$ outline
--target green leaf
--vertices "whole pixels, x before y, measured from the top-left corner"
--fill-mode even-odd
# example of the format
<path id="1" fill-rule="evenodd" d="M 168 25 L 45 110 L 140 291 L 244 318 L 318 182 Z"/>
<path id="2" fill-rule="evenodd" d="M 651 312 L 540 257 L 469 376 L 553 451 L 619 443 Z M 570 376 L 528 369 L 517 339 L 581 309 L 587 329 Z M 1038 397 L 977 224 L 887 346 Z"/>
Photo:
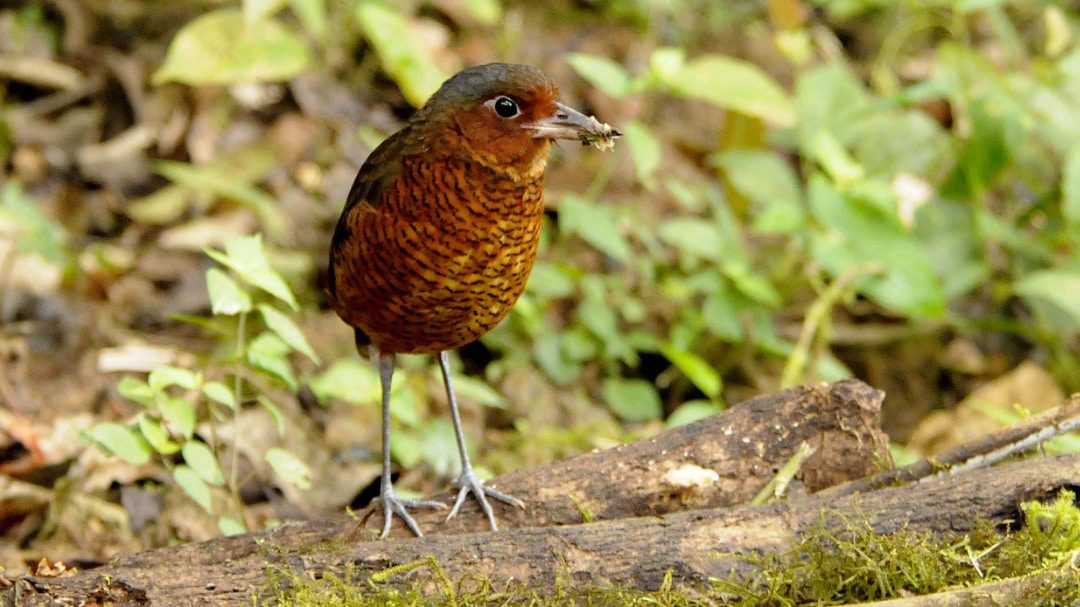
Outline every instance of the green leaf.
<path id="1" fill-rule="evenodd" d="M 427 408 L 427 392 L 421 390 L 405 381 L 394 383 L 391 390 L 391 415 L 393 419 L 408 427 L 417 427 L 423 420 L 425 415 L 421 412 Z"/>
<path id="2" fill-rule="evenodd" d="M 241 5 L 243 13 L 247 23 L 251 24 L 272 16 L 284 7 L 288 0 L 242 0 Z"/>
<path id="3" fill-rule="evenodd" d="M 161 393 L 170 386 L 179 386 L 187 390 L 196 389 L 201 383 L 202 379 L 200 374 L 190 370 L 170 365 L 163 365 L 150 372 L 148 379 L 149 387 L 156 393 Z"/>
<path id="4" fill-rule="evenodd" d="M 212 504 L 210 488 L 202 478 L 192 468 L 182 464 L 175 467 L 172 475 L 174 480 L 193 501 L 200 506 L 207 512 L 211 512 Z"/>
<path id="5" fill-rule="evenodd" d="M 235 410 L 237 406 L 233 390 L 221 382 L 212 381 L 203 385 L 202 390 L 203 394 L 208 398 L 229 408 Z"/>
<path id="6" fill-rule="evenodd" d="M 1016 106 L 1013 101 L 1002 95 L 980 97 L 971 102 L 969 122 L 971 129 L 970 135 L 959 152 L 957 165 L 953 173 L 942 186 L 942 191 L 946 196 L 965 197 L 977 197 L 991 187 L 997 179 L 1008 167 L 1013 157 L 1014 151 L 1022 147 L 1026 109 Z"/>
<path id="7" fill-rule="evenodd" d="M 285 420 L 283 415 L 280 410 L 274 402 L 264 395 L 257 395 L 257 401 L 268 413 L 276 428 L 279 437 L 284 436 L 285 432 Z"/>
<path id="8" fill-rule="evenodd" d="M 608 207 L 572 194 L 567 194 L 561 199 L 558 211 L 559 215 L 559 227 L 567 233 L 576 235 L 595 248 L 616 260 L 625 263 L 631 260 L 632 254 L 628 241 L 618 226 L 614 210 Z"/>
<path id="9" fill-rule="evenodd" d="M 648 127 L 637 121 L 633 121 L 623 126 L 623 134 L 630 148 L 638 181 L 649 190 L 655 189 L 656 184 L 655 173 L 660 166 L 662 158 L 662 148 L 660 142 Z"/>
<path id="10" fill-rule="evenodd" d="M 381 389 L 378 375 L 371 365 L 354 358 L 344 358 L 337 361 L 324 371 L 311 379 L 310 386 L 320 402 L 338 399 L 354 404 L 371 404 L 380 402 Z"/>
<path id="11" fill-rule="evenodd" d="M 748 150 L 733 150 L 718 156 L 716 162 L 733 188 L 752 202 L 755 208 L 753 215 L 754 229 L 760 233 L 793 233 L 801 228 L 805 220 L 805 215 L 798 178 L 789 163 L 774 153 Z"/>
<path id="12" fill-rule="evenodd" d="M 1051 269 L 1032 273 L 1015 283 L 1014 288 L 1017 294 L 1025 298 L 1049 303 L 1065 313 L 1070 317 L 1076 329 L 1080 329 L 1080 271 L 1075 270 L 1071 271 L 1063 269 Z"/>
<path id="13" fill-rule="evenodd" d="M 248 362 L 254 367 L 282 381 L 292 390 L 296 390 L 297 382 L 290 363 L 288 360 L 289 346 L 276 335 L 270 332 L 263 332 L 249 343 L 246 354 Z"/>
<path id="14" fill-rule="evenodd" d="M 240 236 L 227 241 L 224 254 L 215 250 L 209 249 L 205 252 L 215 260 L 236 272 L 242 279 L 276 297 L 294 310 L 300 309 L 291 290 L 283 279 L 270 265 L 262 243 L 261 235 L 257 234 L 250 236 Z"/>
<path id="15" fill-rule="evenodd" d="M 607 357 L 622 359 L 627 362 L 632 362 L 634 351 L 628 341 L 626 332 L 620 329 L 617 310 L 608 302 L 606 289 L 599 276 L 591 276 L 582 281 L 584 297 L 577 309 L 577 316 L 581 323 L 601 340 Z"/>
<path id="16" fill-rule="evenodd" d="M 155 401 L 155 391 L 146 382 L 130 376 L 125 376 L 117 383 L 117 389 L 120 395 L 129 400 L 145 406 L 153 406 Z"/>
<path id="17" fill-rule="evenodd" d="M 631 78 L 622 66 L 605 57 L 598 56 L 581 53 L 571 53 L 566 58 L 567 63 L 583 78 L 612 97 L 621 98 L 627 95 L 631 88 Z"/>
<path id="18" fill-rule="evenodd" d="M 767 121 L 778 126 L 791 126 L 795 124 L 796 115 L 792 100 L 776 81 L 759 67 L 746 61 L 721 55 L 704 55 L 688 62 L 668 79 L 667 83 L 675 93 L 685 97 L 700 99 L 718 106 Z"/>
<path id="19" fill-rule="evenodd" d="M 189 402 L 183 398 L 175 397 L 166 397 L 156 404 L 162 416 L 172 433 L 179 436 L 189 439 L 193 436 L 196 422 L 195 410 Z"/>
<path id="20" fill-rule="evenodd" d="M 206 274 L 207 287 L 213 314 L 232 315 L 249 312 L 252 308 L 252 300 L 249 294 L 242 289 L 239 285 L 218 268 L 210 268 Z"/>
<path id="21" fill-rule="evenodd" d="M 950 302 L 987 283 L 990 275 L 990 260 L 986 254 L 985 233 L 978 228 L 973 210 L 966 201 L 937 200 L 919 209 L 915 226 L 915 234 L 934 269 L 935 274 L 941 279 L 946 300 Z"/>
<path id="22" fill-rule="evenodd" d="M 227 516 L 223 516 L 218 519 L 218 528 L 220 533 L 224 536 L 240 535 L 246 533 L 248 530 L 243 522 L 235 517 Z"/>
<path id="23" fill-rule="evenodd" d="M 223 475 L 216 456 L 207 444 L 198 440 L 187 440 L 182 447 L 182 454 L 185 462 L 206 482 L 215 486 L 222 486 L 226 483 Z"/>
<path id="24" fill-rule="evenodd" d="M 740 292 L 755 301 L 764 305 L 775 308 L 780 306 L 782 302 L 782 297 L 763 275 L 754 271 L 746 266 L 745 262 L 741 260 L 724 261 L 720 269 L 733 283 Z"/>
<path id="25" fill-rule="evenodd" d="M 277 476 L 283 481 L 300 489 L 309 489 L 311 485 L 311 471 L 309 467 L 292 453 L 284 449 L 275 447 L 268 450 L 264 459 L 269 463 Z"/>
<path id="26" fill-rule="evenodd" d="M 484 381 L 467 375 L 454 375 L 453 379 L 456 394 L 459 398 L 474 402 L 482 406 L 498 409 L 507 409 L 507 401 L 501 394 Z"/>
<path id="27" fill-rule="evenodd" d="M 142 198 L 127 204 L 124 208 L 124 213 L 132 219 L 140 223 L 155 225 L 166 225 L 178 220 L 188 208 L 192 193 L 189 188 L 174 184 L 162 188 Z"/>
<path id="28" fill-rule="evenodd" d="M 670 344 L 661 344 L 660 349 L 662 354 L 670 361 L 704 394 L 711 399 L 715 399 L 719 397 L 722 387 L 722 378 L 708 362 L 691 352 L 679 349 Z"/>
<path id="29" fill-rule="evenodd" d="M 538 337 L 532 345 L 532 351 L 538 365 L 556 384 L 563 385 L 569 384 L 577 378 L 581 370 L 581 365 L 566 354 L 563 347 L 563 340 L 557 332 L 545 332 Z"/>
<path id="30" fill-rule="evenodd" d="M 527 292 L 535 294 L 543 300 L 568 297 L 574 293 L 574 281 L 570 272 L 561 266 L 539 261 L 534 267 L 527 284 Z"/>
<path id="31" fill-rule="evenodd" d="M 1080 225 L 1080 142 L 1070 148 L 1065 158 L 1062 173 L 1062 215 L 1071 223 Z"/>
<path id="32" fill-rule="evenodd" d="M 257 187 L 251 185 L 228 168 L 217 166 L 198 166 L 176 161 L 157 160 L 152 165 L 155 172 L 184 187 L 197 192 L 213 195 L 250 208 L 257 216 L 268 233 L 275 238 L 284 234 L 286 229 L 286 221 L 276 200 Z"/>
<path id="33" fill-rule="evenodd" d="M 460 473 L 460 460 L 457 454 L 457 446 L 455 433 L 450 422 L 442 418 L 435 418 L 427 421 L 421 429 L 421 457 L 432 469 L 437 476 L 444 477 L 455 476 Z"/>
<path id="34" fill-rule="evenodd" d="M 954 161 L 955 148 L 953 139 L 937 122 L 922 110 L 912 109 L 906 111 L 892 110 L 871 112 L 859 122 L 859 135 L 845 140 L 857 162 L 862 165 L 867 174 L 893 178 L 899 173 L 908 173 L 921 177 L 936 176 L 949 169 Z"/>
<path id="35" fill-rule="evenodd" d="M 164 455 L 172 455 L 179 451 L 181 447 L 178 443 L 170 439 L 168 432 L 164 427 L 160 419 L 146 415 L 139 418 L 139 427 L 142 434 L 146 441 L 152 446 L 155 451 Z"/>
<path id="36" fill-rule="evenodd" d="M 876 115 L 870 108 L 873 101 L 860 81 L 840 63 L 836 62 L 807 70 L 798 76 L 796 88 L 796 103 L 799 120 L 798 128 L 799 146 L 804 157 L 813 157 L 814 142 L 820 131 L 832 133 L 841 143 L 852 143 L 860 137 L 862 122 L 869 116 Z"/>
<path id="37" fill-rule="evenodd" d="M 448 78 L 425 51 L 425 44 L 398 9 L 391 8 L 379 2 L 371 0 L 357 4 L 356 15 L 365 37 L 369 40 L 381 59 L 384 70 L 398 85 L 407 100 L 416 107 L 422 105 L 439 87 Z"/>
<path id="38" fill-rule="evenodd" d="M 678 251 L 680 255 L 688 261 L 694 259 L 702 259 L 719 262 L 724 259 L 725 249 L 721 233 L 717 226 L 705 219 L 697 218 L 682 218 L 665 221 L 660 227 L 658 233 L 661 240 Z"/>
<path id="39" fill-rule="evenodd" d="M 815 174 L 810 181 L 808 196 L 812 210 L 825 231 L 811 235 L 811 255 L 833 278 L 856 264 L 879 263 L 885 271 L 883 275 L 859 280 L 856 284 L 858 289 L 882 305 L 915 318 L 939 318 L 947 311 L 943 287 L 927 257 L 926 247 L 913 234 L 902 227 L 895 215 L 883 213 L 880 208 L 861 199 L 841 194 L 831 182 L 821 174 Z"/>
<path id="40" fill-rule="evenodd" d="M 602 394 L 609 407 L 621 419 L 628 422 L 639 422 L 659 419 L 662 414 L 662 408 L 658 392 L 652 383 L 644 380 L 638 379 L 606 378 L 602 384 Z"/>
<path id="41" fill-rule="evenodd" d="M 196 18 L 181 29 L 171 41 L 164 63 L 153 75 L 152 81 L 156 86 L 173 81 L 195 86 L 247 82 L 288 80 L 302 72 L 310 63 L 310 52 L 304 41 L 277 20 L 265 19 L 248 22 L 240 10 L 226 8 L 210 12 Z"/>
<path id="42" fill-rule="evenodd" d="M 650 70 L 652 77 L 662 82 L 669 82 L 675 79 L 684 67 L 686 62 L 686 53 L 684 49 L 675 47 L 659 47 L 652 51 L 650 55 L 649 62 Z"/>
<path id="43" fill-rule="evenodd" d="M 152 454 L 149 444 L 138 434 L 126 426 L 112 422 L 104 422 L 92 427 L 87 433 L 90 439 L 107 451 L 133 465 L 140 465 L 148 463 Z"/>
<path id="44" fill-rule="evenodd" d="M 392 433 L 390 449 L 392 459 L 400 464 L 403 468 L 412 468 L 419 464 L 422 456 L 424 442 L 417 432 L 409 428 L 398 428 Z"/>
<path id="45" fill-rule="evenodd" d="M 4 224 L 9 223 L 13 225 L 19 251 L 37 254 L 53 264 L 63 264 L 68 261 L 69 253 L 66 245 L 67 235 L 63 226 L 50 216 L 43 205 L 27 195 L 16 181 L 8 181 L 0 186 L 0 232 L 6 232 Z"/>
<path id="46" fill-rule="evenodd" d="M 684 403 L 674 410 L 669 416 L 665 423 L 666 428 L 673 428 L 688 424 L 714 415 L 720 413 L 723 409 L 722 407 L 713 402 L 704 400 L 692 400 Z"/>
<path id="47" fill-rule="evenodd" d="M 312 35 L 321 40 L 325 36 L 328 26 L 326 0 L 290 0 L 290 5 L 293 11 L 303 25 Z"/>
<path id="48" fill-rule="evenodd" d="M 1002 6 L 1008 4 L 1011 0 L 954 0 L 953 7 L 958 13 L 968 13 Z"/>
<path id="49" fill-rule="evenodd" d="M 258 307 L 268 327 L 293 349 L 305 355 L 316 364 L 322 363 L 319 358 L 298 326 L 286 315 L 270 305 L 259 303 Z"/>
<path id="50" fill-rule="evenodd" d="M 833 135 L 825 130 L 818 132 L 812 144 L 812 152 L 814 156 L 831 178 L 839 187 L 844 188 L 863 178 L 865 173 L 863 169 Z"/>

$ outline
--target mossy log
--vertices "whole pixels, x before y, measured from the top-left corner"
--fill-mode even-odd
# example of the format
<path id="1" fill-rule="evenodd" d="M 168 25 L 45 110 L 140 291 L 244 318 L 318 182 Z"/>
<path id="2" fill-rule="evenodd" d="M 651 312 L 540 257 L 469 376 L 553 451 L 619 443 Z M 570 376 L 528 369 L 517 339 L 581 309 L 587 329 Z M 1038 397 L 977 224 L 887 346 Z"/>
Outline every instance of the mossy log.
<path id="1" fill-rule="evenodd" d="M 0 595 L 0 603 L 30 606 L 112 601 L 119 605 L 252 605 L 252 598 L 267 587 L 267 571 L 276 568 L 304 577 L 349 571 L 360 578 L 395 565 L 433 558 L 451 579 L 477 574 L 498 581 L 518 580 L 540 590 L 551 588 L 560 572 L 565 580 L 655 589 L 669 568 L 684 583 L 701 584 L 709 577 L 750 570 L 734 554 L 784 549 L 826 511 L 864 519 L 883 534 L 905 526 L 919 530 L 964 530 L 976 518 L 1015 519 L 1020 501 L 1045 496 L 1080 479 L 1080 457 L 1036 460 L 839 499 L 811 496 L 761 507 L 730 507 L 750 499 L 804 440 L 820 448 L 801 470 L 806 487 L 820 487 L 871 471 L 885 444 L 873 424 L 881 394 L 857 382 L 795 389 L 742 403 L 725 414 L 639 442 L 500 478 L 494 485 L 526 499 L 531 506 L 519 519 L 498 511 L 504 528 L 496 533 L 470 533 L 469 527 L 428 525 L 429 537 L 366 541 L 370 531 L 340 517 L 290 525 L 272 531 L 144 552 L 116 560 L 108 566 L 61 578 L 19 578 Z M 687 462 L 719 471 L 720 481 L 694 490 L 675 490 L 662 480 L 667 471 Z M 396 584 L 432 573 L 427 567 L 390 578 Z M 594 512 L 594 522 L 580 525 L 581 503 Z M 537 518 L 537 511 L 555 513 L 549 519 Z M 543 488 L 563 484 L 557 493 Z M 480 519 L 472 510 L 461 517 Z"/>
<path id="2" fill-rule="evenodd" d="M 1045 498 L 1080 480 L 1080 455 L 1028 460 L 945 478 L 836 499 L 817 497 L 756 507 L 716 508 L 576 525 L 522 528 L 490 533 L 437 535 L 422 539 L 395 539 L 373 542 L 348 540 L 350 533 L 331 521 L 287 526 L 267 533 L 227 538 L 152 551 L 118 559 L 109 566 L 68 577 L 19 579 L 5 592 L 9 604 L 24 606 L 75 604 L 80 600 L 114 601 L 118 605 L 252 605 L 252 597 L 266 588 L 268 571 L 276 568 L 302 578 L 350 572 L 358 581 L 396 565 L 434 559 L 451 581 L 474 575 L 500 583 L 523 583 L 536 590 L 552 589 L 556 583 L 609 584 L 645 589 L 657 589 L 669 568 L 680 583 L 692 586 L 705 584 L 710 576 L 747 575 L 755 569 L 735 556 L 753 551 L 776 552 L 788 548 L 802 533 L 829 519 L 830 514 L 867 523 L 875 532 L 885 534 L 904 528 L 915 531 L 967 531 L 976 520 L 1018 520 L 1020 501 Z M 391 577 L 384 583 L 420 583 L 438 588 L 433 569 L 419 567 Z"/>

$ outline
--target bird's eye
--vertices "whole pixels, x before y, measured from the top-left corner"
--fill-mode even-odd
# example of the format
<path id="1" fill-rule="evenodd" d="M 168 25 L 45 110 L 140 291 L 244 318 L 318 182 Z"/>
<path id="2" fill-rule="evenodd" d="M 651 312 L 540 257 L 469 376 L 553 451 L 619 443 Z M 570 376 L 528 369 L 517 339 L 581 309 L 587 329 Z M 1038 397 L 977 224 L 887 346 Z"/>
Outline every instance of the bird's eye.
<path id="1" fill-rule="evenodd" d="M 494 100 L 493 108 L 497 115 L 505 119 L 509 119 L 515 117 L 520 113 L 520 109 L 517 103 L 512 99 L 506 96 L 500 96 Z"/>

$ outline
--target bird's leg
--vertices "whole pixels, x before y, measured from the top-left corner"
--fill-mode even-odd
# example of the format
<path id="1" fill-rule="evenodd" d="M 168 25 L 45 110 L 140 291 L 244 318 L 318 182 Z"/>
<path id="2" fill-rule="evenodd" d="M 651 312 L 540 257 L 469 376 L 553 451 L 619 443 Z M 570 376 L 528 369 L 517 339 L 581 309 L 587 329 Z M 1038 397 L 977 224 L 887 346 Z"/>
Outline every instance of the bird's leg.
<path id="1" fill-rule="evenodd" d="M 414 534 L 419 537 L 424 536 L 414 519 L 407 513 L 407 508 L 445 509 L 446 505 L 440 502 L 421 500 L 407 500 L 398 498 L 394 492 L 391 476 L 390 437 L 390 391 L 395 359 L 394 354 L 376 354 L 382 394 L 382 446 L 383 468 L 379 501 L 384 507 L 384 525 L 380 538 L 386 538 L 391 528 L 392 519 L 395 514 L 400 517 Z"/>
<path id="2" fill-rule="evenodd" d="M 492 531 L 497 531 L 497 526 L 493 511 L 486 498 L 488 496 L 518 508 L 525 508 L 524 503 L 516 498 L 486 486 L 474 474 L 467 451 L 458 407 L 450 373 L 449 365 L 448 352 L 444 350 L 439 352 L 438 358 L 442 373 L 450 407 L 461 461 L 461 472 L 457 483 L 460 488 L 454 505 L 446 519 L 449 520 L 457 514 L 468 494 L 472 493 L 479 502 L 489 522 Z"/>

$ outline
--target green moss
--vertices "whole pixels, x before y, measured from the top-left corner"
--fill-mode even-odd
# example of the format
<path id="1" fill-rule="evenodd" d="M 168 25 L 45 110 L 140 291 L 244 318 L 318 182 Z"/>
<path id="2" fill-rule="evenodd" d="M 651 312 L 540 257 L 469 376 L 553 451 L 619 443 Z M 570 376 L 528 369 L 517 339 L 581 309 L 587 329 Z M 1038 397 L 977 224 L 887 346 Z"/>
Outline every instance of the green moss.
<path id="1" fill-rule="evenodd" d="M 271 575 L 269 604 L 281 607 L 367 607 L 371 606 L 418 607 L 429 605 L 453 607 L 491 607 L 511 604 L 544 607 L 668 606 L 687 607 L 721 604 L 743 607 L 837 605 L 937 592 L 1042 572 L 1064 571 L 1075 566 L 1080 550 L 1080 514 L 1073 493 L 1063 490 L 1052 503 L 1024 502 L 1022 527 L 1005 533 L 989 522 L 976 523 L 965 533 L 930 534 L 903 529 L 888 535 L 875 534 L 869 523 L 827 512 L 788 552 L 764 555 L 742 555 L 738 558 L 758 571 L 750 577 L 713 578 L 707 589 L 683 589 L 674 584 L 670 572 L 659 589 L 651 592 L 614 588 L 581 588 L 558 582 L 553 593 L 545 595 L 521 585 L 498 586 L 487 579 L 469 575 L 453 582 L 434 558 L 395 566 L 364 579 L 352 566 L 314 581 L 279 571 Z M 1080 598 L 1080 583 L 1075 576 L 1064 576 L 1041 586 L 1037 602 L 1041 605 L 1074 605 Z M 403 575 L 423 571 L 427 574 L 405 587 L 392 587 Z"/>

